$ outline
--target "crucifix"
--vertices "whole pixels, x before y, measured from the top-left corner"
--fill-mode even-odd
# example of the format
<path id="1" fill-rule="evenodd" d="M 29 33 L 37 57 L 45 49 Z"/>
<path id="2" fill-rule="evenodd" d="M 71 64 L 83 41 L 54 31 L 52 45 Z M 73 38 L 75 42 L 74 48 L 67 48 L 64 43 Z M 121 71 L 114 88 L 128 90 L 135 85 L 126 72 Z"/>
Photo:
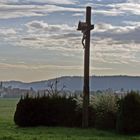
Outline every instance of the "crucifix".
<path id="1" fill-rule="evenodd" d="M 94 30 L 94 25 L 91 25 L 91 7 L 87 7 L 86 10 L 86 22 L 82 22 L 80 21 L 78 25 L 78 29 L 76 30 L 82 31 L 83 35 L 82 42 L 82 44 L 84 48 L 84 78 L 83 95 L 83 109 L 82 126 L 83 128 L 87 128 L 89 124 L 88 125 L 89 110 L 88 112 L 89 104 L 89 96 L 90 92 L 89 83 L 89 76 L 90 62 L 89 64 L 90 60 L 90 32 L 93 28 Z"/>

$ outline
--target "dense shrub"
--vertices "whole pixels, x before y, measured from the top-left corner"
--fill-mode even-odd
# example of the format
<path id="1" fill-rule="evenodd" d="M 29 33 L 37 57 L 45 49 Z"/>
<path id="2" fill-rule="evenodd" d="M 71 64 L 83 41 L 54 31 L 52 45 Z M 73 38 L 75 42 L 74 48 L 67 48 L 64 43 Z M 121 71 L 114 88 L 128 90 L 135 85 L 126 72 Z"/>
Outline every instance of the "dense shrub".
<path id="1" fill-rule="evenodd" d="M 88 119 L 89 119 L 88 122 L 89 127 L 93 127 L 92 128 L 95 126 L 95 122 L 96 114 L 95 110 L 91 104 L 90 103 L 88 110 L 89 110 Z M 83 97 L 81 96 L 76 96 L 75 100 L 76 100 L 78 106 L 78 110 L 77 110 L 79 113 L 79 118 L 82 118 L 83 113 L 82 115 L 83 109 L 82 110 L 83 106 Z"/>
<path id="2" fill-rule="evenodd" d="M 99 95 L 91 96 L 91 104 L 96 112 L 95 123 L 95 128 L 102 129 L 114 129 L 116 128 L 116 124 L 117 108 L 117 97 L 113 94 L 101 94 Z"/>
<path id="3" fill-rule="evenodd" d="M 71 127 L 76 126 L 80 126 L 81 124 L 81 114 L 80 110 L 78 110 L 77 104 L 73 97 L 59 96 L 49 96 L 48 94 L 48 96 L 32 98 L 33 97 L 28 97 L 28 96 L 23 99 L 20 99 L 19 103 L 17 105 L 16 111 L 14 116 L 14 120 L 17 125 L 22 126 L 36 126 L 40 125 L 53 126 L 67 126 Z"/>
<path id="4" fill-rule="evenodd" d="M 90 105 L 89 108 L 89 127 L 95 127 L 96 113 L 94 108 Z"/>
<path id="5" fill-rule="evenodd" d="M 119 104 L 119 108 L 117 122 L 117 131 L 121 133 L 132 134 L 136 133 L 140 133 L 140 95 L 138 93 L 131 91 L 131 92 L 127 94 L 124 98 L 122 98 Z"/>

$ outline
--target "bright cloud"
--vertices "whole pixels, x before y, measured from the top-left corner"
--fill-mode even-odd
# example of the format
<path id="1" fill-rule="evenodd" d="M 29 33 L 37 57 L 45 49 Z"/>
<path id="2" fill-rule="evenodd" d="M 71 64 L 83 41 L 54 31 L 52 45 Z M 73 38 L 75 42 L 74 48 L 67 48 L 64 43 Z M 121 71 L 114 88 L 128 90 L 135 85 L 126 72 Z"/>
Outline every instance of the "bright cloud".
<path id="1" fill-rule="evenodd" d="M 24 2 L 30 2 L 28 3 L 35 2 L 40 3 L 44 3 L 57 4 L 76 4 L 76 1 L 72 0 L 24 0 Z"/>
<path id="2" fill-rule="evenodd" d="M 19 4 L 28 3 L 26 4 L 33 3 L 39 3 L 37 4 L 42 3 L 55 4 L 74 4 L 77 2 L 73 0 L 60 0 L 62 1 L 58 0 L 21 0 L 23 1 L 19 0 L 0 0 L 0 4 L 1 3 L 5 4 L 3 3 L 8 4 L 13 4 L 11 3 L 15 4 L 15 3 Z"/>

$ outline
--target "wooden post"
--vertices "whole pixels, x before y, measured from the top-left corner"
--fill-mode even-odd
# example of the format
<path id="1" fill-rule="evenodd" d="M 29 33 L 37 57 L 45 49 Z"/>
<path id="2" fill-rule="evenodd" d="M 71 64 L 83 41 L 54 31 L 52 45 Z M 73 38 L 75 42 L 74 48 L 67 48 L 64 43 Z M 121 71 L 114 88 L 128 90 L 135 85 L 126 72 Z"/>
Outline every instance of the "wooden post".
<path id="1" fill-rule="evenodd" d="M 90 35 L 91 19 L 91 7 L 87 7 L 86 10 L 86 23 L 88 28 L 85 34 L 85 45 L 84 60 L 84 80 L 83 95 L 83 113 L 82 126 L 83 128 L 87 128 L 89 126 L 88 122 L 89 114 L 88 107 L 89 109 L 89 96 L 90 92 L 89 85 L 89 77 L 90 61 Z"/>
<path id="2" fill-rule="evenodd" d="M 89 96 L 90 92 L 89 83 L 89 78 L 90 62 L 90 32 L 93 28 L 94 30 L 94 25 L 91 25 L 91 7 L 87 7 L 86 10 L 86 22 L 83 22 L 79 21 L 78 28 L 77 30 L 80 31 L 82 31 L 83 35 L 82 42 L 83 45 L 85 50 L 84 53 L 84 78 L 83 95 L 83 111 L 82 126 L 83 128 L 87 128 L 89 125 L 88 121 L 89 119 L 89 110 L 88 112 L 89 104 Z"/>

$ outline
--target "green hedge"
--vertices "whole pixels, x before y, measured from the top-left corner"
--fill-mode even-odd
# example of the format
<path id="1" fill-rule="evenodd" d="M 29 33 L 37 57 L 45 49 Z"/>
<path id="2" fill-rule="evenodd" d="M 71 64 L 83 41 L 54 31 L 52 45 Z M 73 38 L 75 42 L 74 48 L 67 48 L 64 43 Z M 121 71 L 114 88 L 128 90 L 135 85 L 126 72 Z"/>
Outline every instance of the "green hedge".
<path id="1" fill-rule="evenodd" d="M 140 133 L 140 94 L 139 94 L 135 92 L 132 91 L 124 97 L 120 102 L 119 104 L 119 108 L 117 122 L 117 131 L 120 133 L 131 134 Z"/>
<path id="2" fill-rule="evenodd" d="M 48 96 L 33 98 L 28 96 L 23 99 L 21 99 L 17 105 L 16 111 L 14 116 L 14 120 L 17 125 L 22 126 L 37 126 L 41 125 L 50 126 L 67 126 L 71 127 L 76 126 L 80 126 L 81 124 L 82 118 L 81 114 L 80 110 L 77 110 L 77 104 L 73 97 L 59 96 Z"/>
<path id="3" fill-rule="evenodd" d="M 56 126 L 77 127 L 81 127 L 82 125 L 82 97 L 78 98 L 79 97 L 65 96 L 53 95 L 47 96 L 39 97 L 34 97 L 34 98 L 27 96 L 23 99 L 21 98 L 17 105 L 16 111 L 14 115 L 14 119 L 15 123 L 19 126 L 25 127 L 30 126 Z M 89 108 L 89 127 L 94 127 L 100 129 L 117 129 L 118 132 L 121 133 L 129 134 L 140 133 L 140 94 L 137 93 L 132 91 L 125 96 L 120 99 L 115 95 L 109 94 L 107 94 L 92 96 Z"/>

